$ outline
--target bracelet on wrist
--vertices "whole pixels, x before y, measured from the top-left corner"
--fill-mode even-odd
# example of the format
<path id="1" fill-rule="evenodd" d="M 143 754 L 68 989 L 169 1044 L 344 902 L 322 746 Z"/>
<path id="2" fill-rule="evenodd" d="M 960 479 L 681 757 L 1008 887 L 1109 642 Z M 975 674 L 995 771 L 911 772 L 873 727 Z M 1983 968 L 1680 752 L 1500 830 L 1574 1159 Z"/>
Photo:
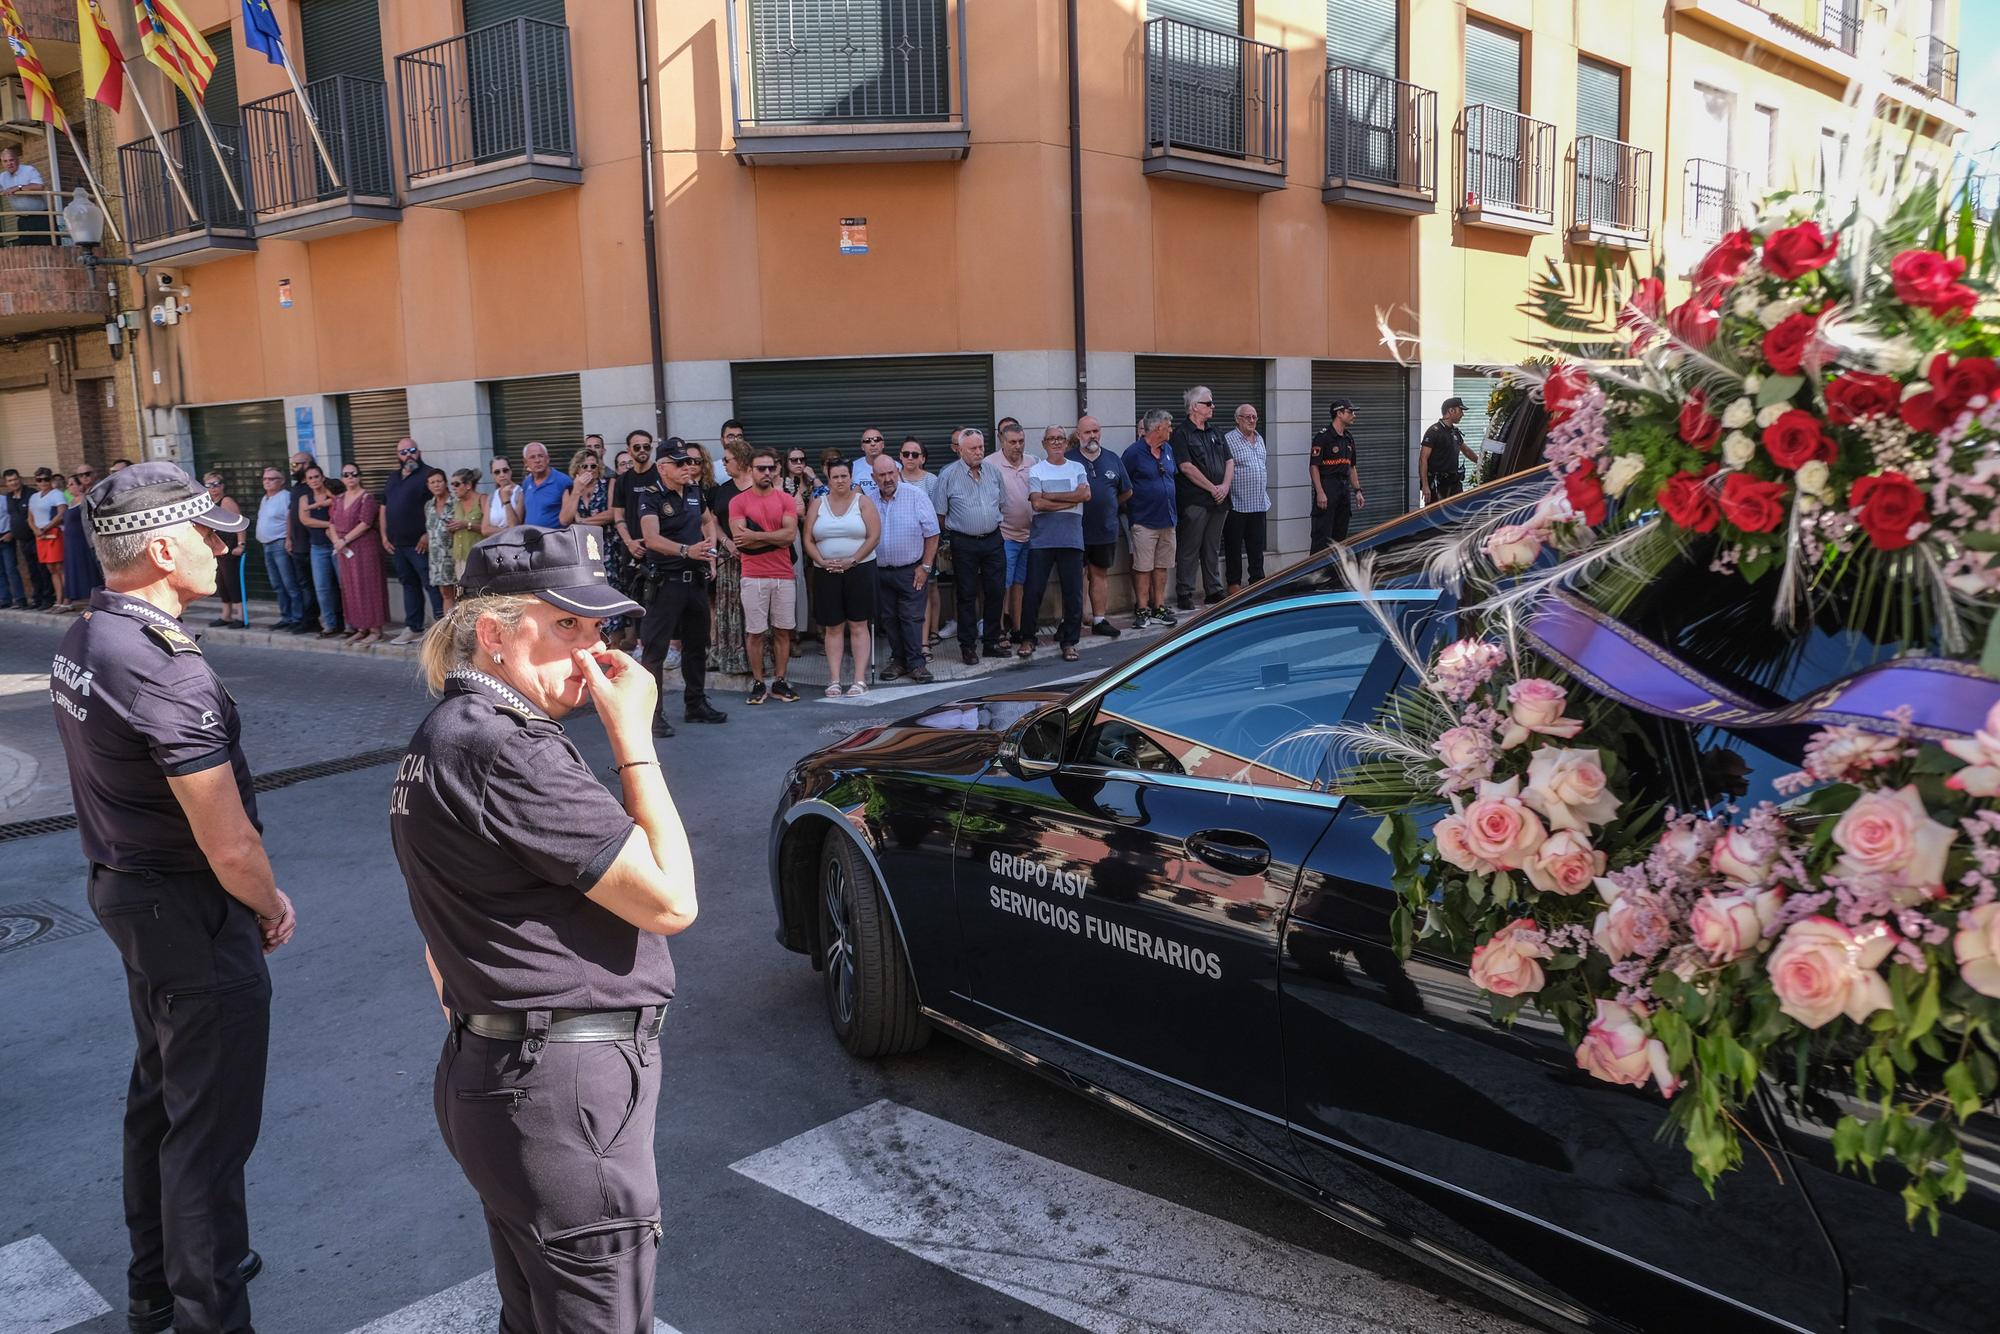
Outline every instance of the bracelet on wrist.
<path id="1" fill-rule="evenodd" d="M 650 765 L 658 768 L 658 762 L 654 758 L 630 761 L 622 764 L 616 764 L 612 766 L 613 775 L 619 775 L 626 769 Z"/>

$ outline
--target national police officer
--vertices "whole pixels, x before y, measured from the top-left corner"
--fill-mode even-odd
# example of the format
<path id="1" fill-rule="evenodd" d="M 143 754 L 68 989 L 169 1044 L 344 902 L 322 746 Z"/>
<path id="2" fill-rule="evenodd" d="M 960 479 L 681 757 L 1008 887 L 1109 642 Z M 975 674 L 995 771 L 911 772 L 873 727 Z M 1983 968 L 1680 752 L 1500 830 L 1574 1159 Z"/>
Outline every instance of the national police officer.
<path id="1" fill-rule="evenodd" d="M 1466 413 L 1463 399 L 1455 396 L 1444 400 L 1441 419 L 1426 430 L 1420 446 L 1419 473 L 1424 502 L 1428 504 L 1459 494 L 1462 489 L 1460 459 L 1476 464 L 1479 460 L 1467 446 L 1458 425 Z"/>
<path id="2" fill-rule="evenodd" d="M 123 959 L 138 1046 L 128 1090 L 123 1149 L 125 1211 L 131 1246 L 128 1323 L 136 1334 L 175 1327 L 183 1334 L 223 1334 L 251 1329 L 246 1283 L 262 1266 L 249 1247 L 243 1170 L 259 1133 L 268 1044 L 270 981 L 263 957 L 291 939 L 296 919 L 265 854 L 234 702 L 178 619 L 189 602 L 215 593 L 222 532 L 242 531 L 248 520 L 213 504 L 201 487 L 171 463 L 142 463 L 113 473 L 91 489 L 85 500 L 91 539 L 106 578 L 81 619 L 68 629 L 52 666 L 51 691 L 89 873 L 89 904 Z"/>
<path id="3" fill-rule="evenodd" d="M 651 676 L 629 657 L 604 648 L 600 619 L 639 609 L 606 581 L 596 529 L 516 528 L 475 545 L 461 570 L 460 601 L 427 633 L 421 656 L 431 687 L 444 696 L 419 728 L 392 786 L 390 833 L 449 1027 L 434 1084 L 435 1111 L 446 1144 L 482 1201 L 502 1300 L 500 1328 L 508 1334 L 628 1334 L 650 1330 L 661 1213 L 653 1144 L 660 1071 L 658 1035 L 675 980 L 665 936 L 683 930 L 697 915 L 690 850 L 648 735 L 658 696 Z M 606 729 L 621 799 L 615 799 L 591 772 L 557 720 L 589 700 Z"/>
<path id="4" fill-rule="evenodd" d="M 645 614 L 640 624 L 642 660 L 657 683 L 661 681 L 671 641 L 678 639 L 684 688 L 684 718 L 691 723 L 725 723 L 727 714 L 714 708 L 704 694 L 709 612 L 707 581 L 719 534 L 718 520 L 705 504 L 699 460 L 676 438 L 667 439 L 660 454 L 661 488 L 637 494 L 638 526 L 647 556 Z M 661 688 L 661 712 L 652 725 L 654 736 L 671 737 L 675 732 L 664 715 L 664 692 Z"/>

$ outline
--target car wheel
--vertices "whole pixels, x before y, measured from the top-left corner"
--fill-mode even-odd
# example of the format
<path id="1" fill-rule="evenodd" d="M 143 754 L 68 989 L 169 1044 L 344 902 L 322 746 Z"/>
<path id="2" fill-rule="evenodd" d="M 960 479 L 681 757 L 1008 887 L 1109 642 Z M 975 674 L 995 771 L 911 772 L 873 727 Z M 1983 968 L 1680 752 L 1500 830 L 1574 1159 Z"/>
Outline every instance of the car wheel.
<path id="1" fill-rule="evenodd" d="M 823 984 L 829 1017 L 837 1039 L 854 1056 L 873 1057 L 911 1052 L 925 1045 L 931 1031 L 921 1018 L 908 964 L 880 889 L 861 852 L 850 840 L 836 833 L 827 838 L 820 858 L 818 903 L 820 938 L 824 951 Z"/>

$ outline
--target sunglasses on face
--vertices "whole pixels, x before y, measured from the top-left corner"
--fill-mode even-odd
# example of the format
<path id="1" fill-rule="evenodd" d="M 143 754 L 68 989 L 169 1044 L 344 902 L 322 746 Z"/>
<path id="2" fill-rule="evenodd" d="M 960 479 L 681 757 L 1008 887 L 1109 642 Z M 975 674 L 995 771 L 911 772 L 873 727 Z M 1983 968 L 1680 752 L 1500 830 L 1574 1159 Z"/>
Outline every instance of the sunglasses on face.
<path id="1" fill-rule="evenodd" d="M 205 486 L 210 489 L 220 489 L 224 484 L 221 480 L 205 482 Z M 78 474 L 78 476 L 83 476 L 88 474 Z"/>
<path id="2" fill-rule="evenodd" d="M 340 475 L 345 479 L 359 479 L 360 473 L 353 471 L 345 471 Z"/>
<path id="3" fill-rule="evenodd" d="M 399 457 L 407 457 L 415 455 L 418 451 L 414 448 L 402 448 L 397 451 Z"/>
<path id="4" fill-rule="evenodd" d="M 753 471 L 760 473 L 775 473 L 777 470 L 777 464 L 754 464 Z"/>
<path id="5" fill-rule="evenodd" d="M 861 439 L 863 444 L 873 443 L 880 444 L 885 443 L 884 437 L 876 436 L 866 436 Z"/>

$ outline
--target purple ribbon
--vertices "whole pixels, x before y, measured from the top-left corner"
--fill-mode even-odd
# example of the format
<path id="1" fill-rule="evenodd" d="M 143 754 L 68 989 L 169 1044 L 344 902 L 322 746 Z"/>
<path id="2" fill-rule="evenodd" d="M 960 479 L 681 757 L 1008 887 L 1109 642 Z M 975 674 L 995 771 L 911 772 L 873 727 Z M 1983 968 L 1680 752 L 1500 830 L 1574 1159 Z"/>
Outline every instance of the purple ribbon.
<path id="1" fill-rule="evenodd" d="M 1531 616 L 1522 631 L 1543 656 L 1599 693 L 1648 714 L 1734 730 L 1837 724 L 1886 735 L 1903 731 L 1933 742 L 1969 735 L 1981 728 L 2000 697 L 2000 683 L 1970 664 L 1939 658 L 1904 658 L 1872 666 L 1835 681 L 1803 700 L 1770 703 L 1753 699 L 1702 674 L 1680 658 L 1570 594 L 1558 592 Z M 1907 725 L 1895 712 L 1908 709 Z"/>

